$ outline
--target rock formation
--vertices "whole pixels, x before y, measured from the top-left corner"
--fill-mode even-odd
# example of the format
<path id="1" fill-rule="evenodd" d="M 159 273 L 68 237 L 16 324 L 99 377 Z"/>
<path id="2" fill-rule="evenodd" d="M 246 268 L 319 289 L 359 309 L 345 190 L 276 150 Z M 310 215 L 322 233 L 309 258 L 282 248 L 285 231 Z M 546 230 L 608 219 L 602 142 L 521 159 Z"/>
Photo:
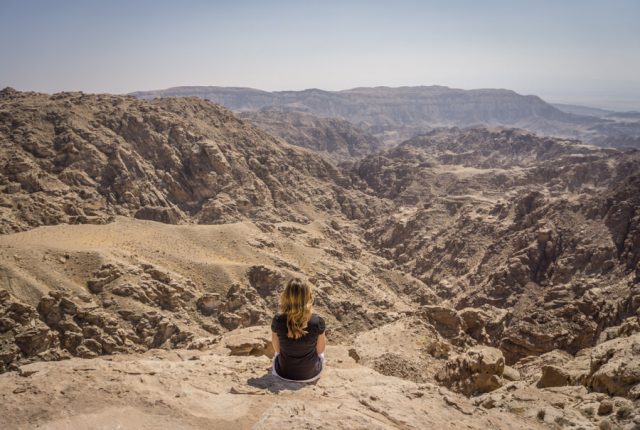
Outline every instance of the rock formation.
<path id="1" fill-rule="evenodd" d="M 238 120 L 228 111 L 211 103 L 197 99 L 169 99 L 148 103 L 129 97 L 72 93 L 49 95 L 25 93 L 5 90 L 0 94 L 1 184 L 2 232 L 25 230 L 34 226 L 64 223 L 106 223 L 116 214 L 174 224 L 188 222 L 219 223 L 248 218 L 267 221 L 288 220 L 305 221 L 304 210 L 295 206 L 310 206 L 322 211 L 342 211 L 349 217 L 360 217 L 377 208 L 376 202 L 347 197 L 356 192 L 342 172 L 322 158 L 284 143 Z"/>
<path id="2" fill-rule="evenodd" d="M 337 165 L 323 154 L 287 144 L 212 103 L 195 98 L 145 101 L 126 96 L 24 93 L 4 89 L 0 94 L 0 202 L 0 392 L 9 428 L 44 425 L 81 427 L 104 419 L 156 422 L 161 407 L 168 421 L 197 428 L 222 420 L 230 427 L 265 428 L 339 422 L 347 428 L 459 428 L 636 428 L 640 420 L 640 338 L 640 153 L 598 148 L 573 140 L 541 137 L 522 130 L 499 128 L 439 128 L 373 154 L 365 152 Z M 272 350 L 268 329 L 283 282 L 295 275 L 313 284 L 315 307 L 328 323 L 329 370 L 316 386 L 287 385 L 266 375 Z M 322 127 L 343 127 L 329 120 Z M 98 387 L 92 398 L 86 387 Z"/>

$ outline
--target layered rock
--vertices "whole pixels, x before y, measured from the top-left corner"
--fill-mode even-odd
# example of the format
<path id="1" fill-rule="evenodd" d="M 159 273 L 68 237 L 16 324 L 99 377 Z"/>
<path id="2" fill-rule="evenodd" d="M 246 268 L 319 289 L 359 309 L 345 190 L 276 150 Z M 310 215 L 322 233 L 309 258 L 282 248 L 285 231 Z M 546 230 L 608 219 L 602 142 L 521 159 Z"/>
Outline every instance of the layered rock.
<path id="1" fill-rule="evenodd" d="M 43 360 L 58 360 L 72 356 L 91 358 L 101 355 L 145 350 L 149 348 L 157 348 L 169 343 L 172 347 L 185 346 L 193 338 L 192 334 L 184 331 L 173 321 L 155 312 L 139 313 L 120 309 L 119 318 L 91 303 L 77 304 L 63 292 L 53 292 L 41 298 L 36 309 L 7 298 L 2 302 L 0 310 L 5 328 L 2 334 L 2 348 L 0 354 L 2 358 L 2 370 L 15 369 L 17 365 L 27 362 Z"/>
<path id="2" fill-rule="evenodd" d="M 586 379 L 586 383 L 591 390 L 606 393 L 610 395 L 627 397 L 633 400 L 640 400 L 640 359 L 640 334 L 635 334 L 629 337 L 623 337 L 604 342 L 594 347 L 591 353 L 591 363 L 589 375 Z"/>

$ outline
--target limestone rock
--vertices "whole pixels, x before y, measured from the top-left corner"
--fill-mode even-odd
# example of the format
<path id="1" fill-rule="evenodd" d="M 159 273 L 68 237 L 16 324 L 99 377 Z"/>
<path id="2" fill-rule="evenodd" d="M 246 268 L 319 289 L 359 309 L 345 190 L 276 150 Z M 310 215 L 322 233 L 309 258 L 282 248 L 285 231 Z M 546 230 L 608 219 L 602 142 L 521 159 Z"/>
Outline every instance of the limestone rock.
<path id="1" fill-rule="evenodd" d="M 555 387 L 563 386 L 567 385 L 571 385 L 570 376 L 568 372 L 562 368 L 556 366 L 548 365 L 541 368 L 542 374 L 540 379 L 537 384 L 538 388 Z"/>
<path id="2" fill-rule="evenodd" d="M 40 323 L 33 327 L 26 328 L 16 334 L 15 339 L 15 344 L 20 348 L 21 352 L 27 356 L 31 356 L 43 352 L 48 349 L 57 346 L 57 336 L 49 330 L 49 328 L 44 324 Z"/>
<path id="3" fill-rule="evenodd" d="M 509 381 L 517 381 L 521 380 L 521 376 L 519 372 L 517 370 L 510 366 L 505 365 L 504 367 L 503 374 L 503 378 Z"/>

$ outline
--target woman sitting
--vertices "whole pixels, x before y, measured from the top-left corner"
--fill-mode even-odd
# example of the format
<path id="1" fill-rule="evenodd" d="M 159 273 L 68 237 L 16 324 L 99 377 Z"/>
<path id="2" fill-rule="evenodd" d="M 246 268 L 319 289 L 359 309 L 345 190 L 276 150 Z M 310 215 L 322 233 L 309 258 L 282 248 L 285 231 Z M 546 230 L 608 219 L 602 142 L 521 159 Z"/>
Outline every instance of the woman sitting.
<path id="1" fill-rule="evenodd" d="M 312 312 L 313 297 L 311 287 L 300 279 L 294 278 L 288 282 L 280 298 L 280 313 L 275 315 L 271 323 L 272 335 L 272 341 L 275 352 L 272 373 L 283 379 L 301 382 L 310 382 L 319 378 L 324 366 L 324 352 L 326 344 L 325 325 L 324 319 Z"/>

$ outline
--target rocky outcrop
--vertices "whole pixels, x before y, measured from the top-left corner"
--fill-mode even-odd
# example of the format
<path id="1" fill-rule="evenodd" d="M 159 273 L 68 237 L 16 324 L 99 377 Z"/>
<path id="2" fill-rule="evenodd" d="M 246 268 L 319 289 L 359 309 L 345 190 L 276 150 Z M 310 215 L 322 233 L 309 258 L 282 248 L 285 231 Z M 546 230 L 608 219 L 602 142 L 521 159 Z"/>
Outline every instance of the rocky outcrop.
<path id="1" fill-rule="evenodd" d="M 271 331 L 269 326 L 255 326 L 251 327 L 235 330 L 222 338 L 221 345 L 230 350 L 230 355 L 241 355 L 245 356 L 249 355 L 258 356 L 264 355 L 272 359 L 275 352 L 271 340 Z"/>
<path id="2" fill-rule="evenodd" d="M 539 362 L 534 368 L 540 369 L 540 375 L 536 385 L 541 388 L 572 386 L 585 386 L 589 391 L 604 393 L 611 396 L 626 397 L 633 401 L 639 399 L 640 377 L 637 358 L 640 334 L 630 334 L 603 341 L 594 347 L 579 351 L 575 356 L 567 355 L 559 358 L 556 353 L 548 353 L 539 357 Z M 518 364 L 524 367 L 524 371 L 528 373 L 524 359 Z"/>
<path id="3" fill-rule="evenodd" d="M 485 346 L 471 347 L 462 355 L 456 356 L 449 360 L 446 364 L 444 375 L 440 376 L 441 382 L 454 390 L 467 395 L 475 395 L 492 391 L 497 389 L 503 385 L 503 374 L 505 365 L 505 361 L 501 351 L 495 348 Z"/>
<path id="4" fill-rule="evenodd" d="M 591 367 L 586 383 L 591 390 L 606 393 L 610 395 L 627 397 L 634 401 L 640 399 L 640 359 L 640 334 L 635 334 L 628 337 L 623 337 L 607 341 L 594 347 L 591 353 Z"/>
<path id="5" fill-rule="evenodd" d="M 213 104 L 193 99 L 142 101 L 124 97 L 71 94 L 46 95 L 5 92 L 0 96 L 0 134 L 6 144 L 0 152 L 0 209 L 4 231 L 32 230 L 0 236 L 0 371 L 19 370 L 33 362 L 134 353 L 152 357 L 163 349 L 187 349 L 190 358 L 211 352 L 222 358 L 232 354 L 241 362 L 273 354 L 268 326 L 277 306 L 279 291 L 292 275 L 314 284 L 314 308 L 327 322 L 329 341 L 349 349 L 340 364 L 356 364 L 409 388 L 398 391 L 406 400 L 428 395 L 414 386 L 436 382 L 475 399 L 467 400 L 440 387 L 445 405 L 472 416 L 494 409 L 508 410 L 546 426 L 630 426 L 637 401 L 636 338 L 639 332 L 638 206 L 640 154 L 593 148 L 565 139 L 542 138 L 522 131 L 484 128 L 435 130 L 393 148 L 336 166 L 325 158 L 267 135 Z M 381 410 L 370 397 L 357 402 L 370 410 Z M 189 361 L 181 350 L 165 363 Z M 40 224 L 85 224 L 33 228 Z M 217 225 L 165 225 L 197 223 Z"/>
<path id="6" fill-rule="evenodd" d="M 129 97 L 75 93 L 44 94 L 13 92 L 0 96 L 0 138 L 4 145 L 0 154 L 0 232 L 20 231 L 42 225 L 65 223 L 105 223 L 120 215 L 168 223 L 221 223 L 248 218 L 266 220 L 303 220 L 304 216 L 295 210 L 295 204 L 310 204 L 324 211 L 343 213 L 350 217 L 364 216 L 377 208 L 373 199 L 366 202 L 348 198 L 352 194 L 359 194 L 345 174 L 321 157 L 289 145 L 239 120 L 222 107 L 197 99 L 171 99 L 146 102 Z M 349 200 L 343 211 L 340 201 Z"/>
<path id="7" fill-rule="evenodd" d="M 503 333 L 505 322 L 508 312 L 505 310 L 488 305 L 484 305 L 478 308 L 464 308 L 458 311 L 458 313 L 464 324 L 465 333 L 474 339 L 481 343 L 490 344 L 496 339 L 500 339 Z"/>
<path id="8" fill-rule="evenodd" d="M 263 266 L 253 266 L 248 270 L 247 274 L 250 285 L 263 297 L 273 296 L 277 296 L 278 292 L 277 289 L 283 285 L 286 279 L 282 273 L 278 270 Z"/>
<path id="9" fill-rule="evenodd" d="M 494 429 L 527 430 L 544 428 L 533 418 L 523 418 L 499 409 L 482 411 L 462 396 L 429 383 L 417 383 L 383 375 L 352 361 L 344 347 L 331 346 L 327 352 L 329 369 L 316 384 L 302 384 L 283 381 L 269 374 L 270 359 L 264 355 L 230 356 L 227 351 L 161 350 L 146 355 L 142 361 L 138 355 L 124 355 L 115 360 L 95 359 L 89 362 L 75 358 L 57 363 L 38 363 L 22 366 L 21 373 L 11 372 L 0 375 L 0 395 L 5 399 L 0 405 L 4 428 L 19 428 L 26 422 L 35 427 L 67 426 L 71 428 L 101 427 L 146 428 L 218 428 L 221 424 L 236 429 L 260 428 L 265 429 L 298 428 L 355 428 L 392 429 L 397 427 L 420 428 L 427 423 L 434 428 L 449 430 L 465 427 L 473 430 Z M 74 410 L 70 417 L 60 405 Z"/>
<path id="10" fill-rule="evenodd" d="M 194 337 L 188 332 L 182 331 L 176 323 L 156 312 L 137 312 L 121 310 L 115 315 L 102 309 L 94 303 L 76 303 L 65 292 L 53 291 L 40 299 L 36 308 L 11 300 L 4 290 L 0 290 L 6 299 L 0 304 L 0 316 L 5 328 L 3 333 L 0 353 L 2 366 L 1 371 L 14 368 L 23 363 L 42 360 L 58 360 L 72 356 L 91 358 L 98 356 L 157 348 L 168 344 L 173 347 L 184 346 Z"/>
<path id="11" fill-rule="evenodd" d="M 443 306 L 433 305 L 429 305 L 421 307 L 421 312 L 424 316 L 436 329 L 440 334 L 447 338 L 453 338 L 459 336 L 466 327 L 463 319 L 458 314 L 455 309 L 448 308 Z"/>
<path id="12" fill-rule="evenodd" d="M 0 289 L 0 319 L 2 328 L 0 335 L 0 371 L 14 368 L 17 361 L 21 359 L 40 355 L 44 357 L 50 349 L 54 349 L 60 344 L 56 333 L 51 332 L 46 324 L 38 319 L 38 312 L 31 306 L 12 300 L 6 291 Z"/>
<path id="13" fill-rule="evenodd" d="M 187 306 L 188 302 L 195 297 L 195 284 L 189 279 L 185 279 L 178 275 L 169 273 L 157 268 L 151 264 L 143 263 L 138 266 L 128 266 L 105 263 L 99 268 L 87 282 L 88 290 L 94 294 L 109 293 L 121 297 L 128 297 L 145 304 L 152 304 L 162 309 L 176 311 Z"/>
<path id="14" fill-rule="evenodd" d="M 464 317 L 465 333 L 477 341 L 501 348 L 509 365 L 529 355 L 539 355 L 559 348 L 573 353 L 594 345 L 603 330 L 634 314 L 638 308 L 635 275 L 636 270 L 634 216 L 639 205 L 635 197 L 640 190 L 632 170 L 640 168 L 638 153 L 596 149 L 565 140 L 539 138 L 527 133 L 503 130 L 470 129 L 466 130 L 437 130 L 406 142 L 393 149 L 363 159 L 356 166 L 359 177 L 378 194 L 393 200 L 396 210 L 391 216 L 370 224 L 365 236 L 380 254 L 425 283 L 433 286 L 440 299 L 448 300 L 457 310 L 470 309 Z"/>

